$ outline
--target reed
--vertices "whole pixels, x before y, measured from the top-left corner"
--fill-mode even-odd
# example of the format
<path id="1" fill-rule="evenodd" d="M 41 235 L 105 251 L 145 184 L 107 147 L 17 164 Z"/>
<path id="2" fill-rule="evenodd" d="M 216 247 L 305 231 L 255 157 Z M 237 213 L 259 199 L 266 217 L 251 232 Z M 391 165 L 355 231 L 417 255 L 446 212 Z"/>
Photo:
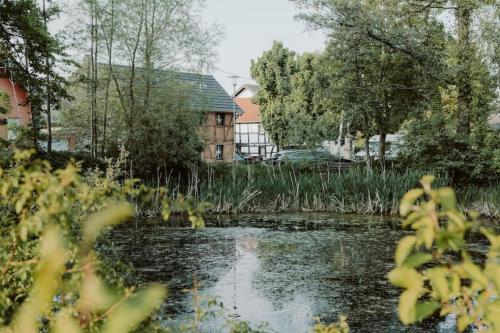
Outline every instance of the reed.
<path id="1" fill-rule="evenodd" d="M 192 170 L 189 175 L 175 175 L 171 173 L 157 179 L 151 186 L 163 186 L 171 190 L 166 194 L 171 200 L 180 194 L 191 197 L 197 202 L 207 202 L 212 205 L 208 212 L 214 214 L 295 212 L 327 212 L 355 214 L 397 215 L 401 198 L 411 189 L 419 187 L 421 177 L 430 172 L 415 170 L 368 170 L 363 167 L 353 167 L 345 171 L 313 168 L 309 166 L 291 165 L 272 166 L 268 165 L 234 165 L 220 164 Z M 466 187 L 458 189 L 459 205 L 462 209 L 475 209 L 486 217 L 500 218 L 500 182 L 487 187 Z M 451 178 L 445 175 L 439 175 L 434 186 L 440 187 L 451 185 Z M 153 216 L 161 208 L 155 204 L 155 207 L 141 207 L 144 216 Z"/>
<path id="2" fill-rule="evenodd" d="M 400 200 L 407 191 L 419 185 L 419 180 L 424 173 L 416 171 L 370 171 L 363 168 L 352 168 L 342 172 L 290 166 L 247 165 L 249 166 L 235 166 L 234 171 L 237 176 L 233 177 L 230 172 L 211 172 L 211 177 L 205 181 L 200 182 L 198 191 L 199 195 L 198 199 L 213 203 L 212 213 L 219 213 L 301 211 L 370 214 L 397 214 Z M 449 178 L 441 175 L 438 179 L 438 186 L 449 184 Z"/>

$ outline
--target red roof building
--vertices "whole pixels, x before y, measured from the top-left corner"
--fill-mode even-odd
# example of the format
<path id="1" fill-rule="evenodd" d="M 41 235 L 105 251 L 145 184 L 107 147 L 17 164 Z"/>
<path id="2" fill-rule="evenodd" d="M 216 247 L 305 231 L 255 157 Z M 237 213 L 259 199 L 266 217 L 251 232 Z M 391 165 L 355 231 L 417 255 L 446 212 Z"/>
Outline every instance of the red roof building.
<path id="1" fill-rule="evenodd" d="M 0 64 L 0 138 L 7 140 L 15 139 L 15 131 L 12 127 L 19 126 L 30 126 L 32 118 L 30 105 L 28 101 L 28 94 L 24 88 L 11 80 L 8 70 Z"/>
<path id="2" fill-rule="evenodd" d="M 235 95 L 235 101 L 242 111 L 242 112 L 236 121 L 236 149 L 243 154 L 262 159 L 268 158 L 272 155 L 277 152 L 277 147 L 272 143 L 263 126 L 259 106 L 253 103 L 252 99 L 258 89 L 257 85 L 246 84 L 239 88 Z"/>

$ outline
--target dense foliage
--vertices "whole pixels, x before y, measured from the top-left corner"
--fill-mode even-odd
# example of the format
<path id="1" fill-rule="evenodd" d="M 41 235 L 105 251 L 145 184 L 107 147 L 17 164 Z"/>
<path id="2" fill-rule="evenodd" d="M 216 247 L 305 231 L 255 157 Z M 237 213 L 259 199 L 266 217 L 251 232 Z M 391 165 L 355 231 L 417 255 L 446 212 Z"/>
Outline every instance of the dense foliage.
<path id="1" fill-rule="evenodd" d="M 104 179 L 99 173 L 91 173 L 84 177 L 80 175 L 77 166 L 70 164 L 64 169 L 53 171 L 47 162 L 32 160 L 32 151 L 16 152 L 14 165 L 6 169 L 0 169 L 0 263 L 0 325 L 4 326 L 1 332 L 35 332 L 49 327 L 56 332 L 80 332 L 84 331 L 125 332 L 136 328 L 140 322 L 147 318 L 160 303 L 165 295 L 164 287 L 154 286 L 135 292 L 133 288 L 125 288 L 120 277 L 116 277 L 111 266 L 101 264 L 93 250 L 95 242 L 104 228 L 130 219 L 135 213 L 130 201 L 138 204 L 155 196 L 162 189 L 151 190 L 131 180 L 122 184 L 116 180 L 118 169 L 115 165 L 109 168 Z M 173 201 L 162 201 L 162 216 L 168 220 L 171 211 L 187 211 L 193 226 L 204 226 L 199 211 L 186 200 L 181 199 Z M 143 329 L 148 332 L 159 330 L 151 320 Z"/>
<path id="2" fill-rule="evenodd" d="M 17 0 L 15 1 L 0 1 L 0 67 L 7 66 L 9 77 L 22 86 L 29 92 L 29 99 L 32 109 L 32 137 L 34 141 L 32 145 L 37 143 L 39 135 L 39 130 L 47 124 L 45 120 L 51 106 L 59 107 L 63 99 L 70 98 L 66 91 L 67 82 L 61 71 L 62 67 L 70 62 L 66 54 L 62 43 L 47 31 L 47 22 L 57 16 L 60 10 L 54 3 L 43 11 L 38 0 Z"/>
<path id="3" fill-rule="evenodd" d="M 220 30 L 217 25 L 206 25 L 199 16 L 204 1 L 192 0 L 103 0 L 91 1 L 78 1 L 74 12 L 79 13 L 72 18 L 65 35 L 82 61 L 81 66 L 73 75 L 71 92 L 76 98 L 75 102 L 66 104 L 60 124 L 67 130 L 77 132 L 81 150 L 88 151 L 93 157 L 116 156 L 118 149 L 122 147 L 130 152 L 129 156 L 134 175 L 155 178 L 158 170 L 170 172 L 172 168 L 181 169 L 194 162 L 198 157 L 202 142 L 197 130 L 202 120 L 201 110 L 193 110 L 192 92 L 201 82 L 192 82 L 192 86 L 183 89 L 183 84 L 171 77 L 171 70 L 182 68 L 200 72 L 212 61 Z"/>
<path id="4" fill-rule="evenodd" d="M 277 42 L 252 64 L 252 74 L 260 86 L 254 101 L 261 106 L 264 126 L 276 142 L 281 145 L 319 144 L 324 140 L 334 140 L 340 143 L 347 133 L 365 139 L 366 159 L 370 164 L 369 137 L 378 134 L 379 150 L 376 157 L 384 164 L 387 134 L 401 133 L 405 135 L 404 167 L 425 168 L 450 174 L 457 183 L 484 183 L 492 179 L 498 181 L 498 166 L 500 133 L 493 131 L 488 124 L 489 117 L 498 112 L 498 40 L 490 33 L 500 22 L 499 9 L 490 1 L 356 1 L 334 0 L 296 0 L 297 5 L 304 11 L 298 16 L 312 27 L 326 31 L 328 38 L 325 51 L 314 55 L 299 55 Z M 454 30 L 442 18 L 444 13 L 454 17 Z"/>
<path id="5" fill-rule="evenodd" d="M 485 228 L 481 228 L 481 233 L 488 238 L 490 245 L 484 263 L 480 263 L 468 253 L 465 239 L 467 232 L 477 225 L 477 213 L 471 212 L 466 216 L 457 209 L 455 193 L 451 188 L 432 189 L 433 176 L 422 177 L 422 189 L 414 189 L 405 195 L 400 206 L 400 213 L 404 218 L 403 226 L 412 228 L 416 233 L 405 237 L 399 242 L 395 254 L 396 268 L 389 274 L 389 278 L 394 285 L 406 289 L 400 296 L 399 307 L 399 315 L 403 323 L 410 324 L 423 320 L 439 310 L 441 316 L 452 314 L 456 316 L 457 328 L 461 332 L 472 326 L 480 332 L 500 332 L 500 304 L 498 299 L 500 292 L 500 236 Z"/>

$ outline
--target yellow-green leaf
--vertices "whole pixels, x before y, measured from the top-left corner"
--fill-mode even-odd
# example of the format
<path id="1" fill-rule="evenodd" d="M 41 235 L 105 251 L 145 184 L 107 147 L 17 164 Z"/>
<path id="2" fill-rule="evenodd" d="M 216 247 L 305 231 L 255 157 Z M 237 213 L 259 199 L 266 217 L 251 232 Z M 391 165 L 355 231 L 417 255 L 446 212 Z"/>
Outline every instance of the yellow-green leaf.
<path id="1" fill-rule="evenodd" d="M 422 275 L 412 268 L 402 266 L 396 268 L 389 273 L 388 277 L 390 282 L 394 285 L 402 288 L 409 289 L 416 289 L 421 290 L 423 283 L 423 279 Z"/>
<path id="2" fill-rule="evenodd" d="M 416 304 L 416 321 L 421 321 L 425 319 L 430 316 L 440 308 L 440 303 L 436 302 L 425 302 L 421 303 Z"/>
<path id="3" fill-rule="evenodd" d="M 400 215 L 404 217 L 407 216 L 415 202 L 419 197 L 423 195 L 424 191 L 421 189 L 413 189 L 406 193 L 403 198 L 400 205 Z"/>
<path id="4" fill-rule="evenodd" d="M 166 290 L 163 286 L 156 285 L 147 288 L 139 292 L 127 301 L 119 305 L 108 318 L 104 327 L 101 333 L 124 333 L 131 332 L 144 320 L 151 315 L 153 311 L 159 307 L 166 295 Z"/>
<path id="5" fill-rule="evenodd" d="M 405 260 L 411 252 L 415 243 L 416 243 L 416 237 L 414 236 L 405 236 L 399 243 L 396 250 L 395 255 L 395 262 L 397 266 L 401 266 Z"/>
<path id="6" fill-rule="evenodd" d="M 418 299 L 419 295 L 419 290 L 415 289 L 410 289 L 403 292 L 400 297 L 398 308 L 399 316 L 402 322 L 406 325 L 414 323 L 416 320 L 416 303 Z"/>
<path id="7" fill-rule="evenodd" d="M 448 273 L 447 269 L 441 267 L 437 267 L 428 270 L 427 275 L 430 281 L 433 290 L 440 300 L 447 301 L 449 294 L 449 290 L 447 278 L 447 273 Z"/>
<path id="8" fill-rule="evenodd" d="M 489 282 L 487 278 L 483 273 L 480 268 L 473 263 L 471 262 L 467 262 L 462 264 L 462 266 L 464 270 L 472 281 L 476 283 L 484 289 L 488 287 Z"/>
<path id="9" fill-rule="evenodd" d="M 416 268 L 432 260 L 432 255 L 427 253 L 423 253 L 419 252 L 412 255 L 407 258 L 403 264 L 404 266 Z"/>
<path id="10" fill-rule="evenodd" d="M 455 209 L 456 207 L 456 199 L 455 192 L 450 188 L 446 187 L 444 188 L 440 188 L 435 191 L 437 199 L 442 206 L 446 209 Z"/>

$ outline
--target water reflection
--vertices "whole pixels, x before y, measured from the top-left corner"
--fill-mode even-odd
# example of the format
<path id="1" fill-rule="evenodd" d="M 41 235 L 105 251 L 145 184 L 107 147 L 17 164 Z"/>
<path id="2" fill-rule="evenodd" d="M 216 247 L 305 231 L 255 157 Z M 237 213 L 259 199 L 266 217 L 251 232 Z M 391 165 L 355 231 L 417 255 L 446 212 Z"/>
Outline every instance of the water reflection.
<path id="1" fill-rule="evenodd" d="M 141 281 L 166 283 L 170 288 L 170 296 L 165 305 L 165 311 L 179 322 L 193 311 L 189 296 L 183 293 L 181 289 L 192 288 L 195 279 L 201 282 L 203 295 L 217 296 L 231 315 L 255 324 L 266 322 L 275 332 L 307 332 L 317 316 L 326 322 L 334 321 L 342 314 L 347 314 L 353 332 L 444 332 L 445 325 L 434 322 L 425 326 L 403 327 L 399 322 L 396 309 L 399 290 L 392 288 L 386 280 L 386 274 L 393 268 L 393 254 L 397 241 L 405 234 L 397 226 L 397 221 L 370 217 L 288 214 L 290 215 L 221 217 L 208 221 L 206 229 L 194 231 L 181 224 L 167 225 L 160 223 L 141 222 L 136 226 L 124 226 L 113 231 L 112 238 L 120 258 L 133 264 L 136 269 L 135 277 Z"/>

